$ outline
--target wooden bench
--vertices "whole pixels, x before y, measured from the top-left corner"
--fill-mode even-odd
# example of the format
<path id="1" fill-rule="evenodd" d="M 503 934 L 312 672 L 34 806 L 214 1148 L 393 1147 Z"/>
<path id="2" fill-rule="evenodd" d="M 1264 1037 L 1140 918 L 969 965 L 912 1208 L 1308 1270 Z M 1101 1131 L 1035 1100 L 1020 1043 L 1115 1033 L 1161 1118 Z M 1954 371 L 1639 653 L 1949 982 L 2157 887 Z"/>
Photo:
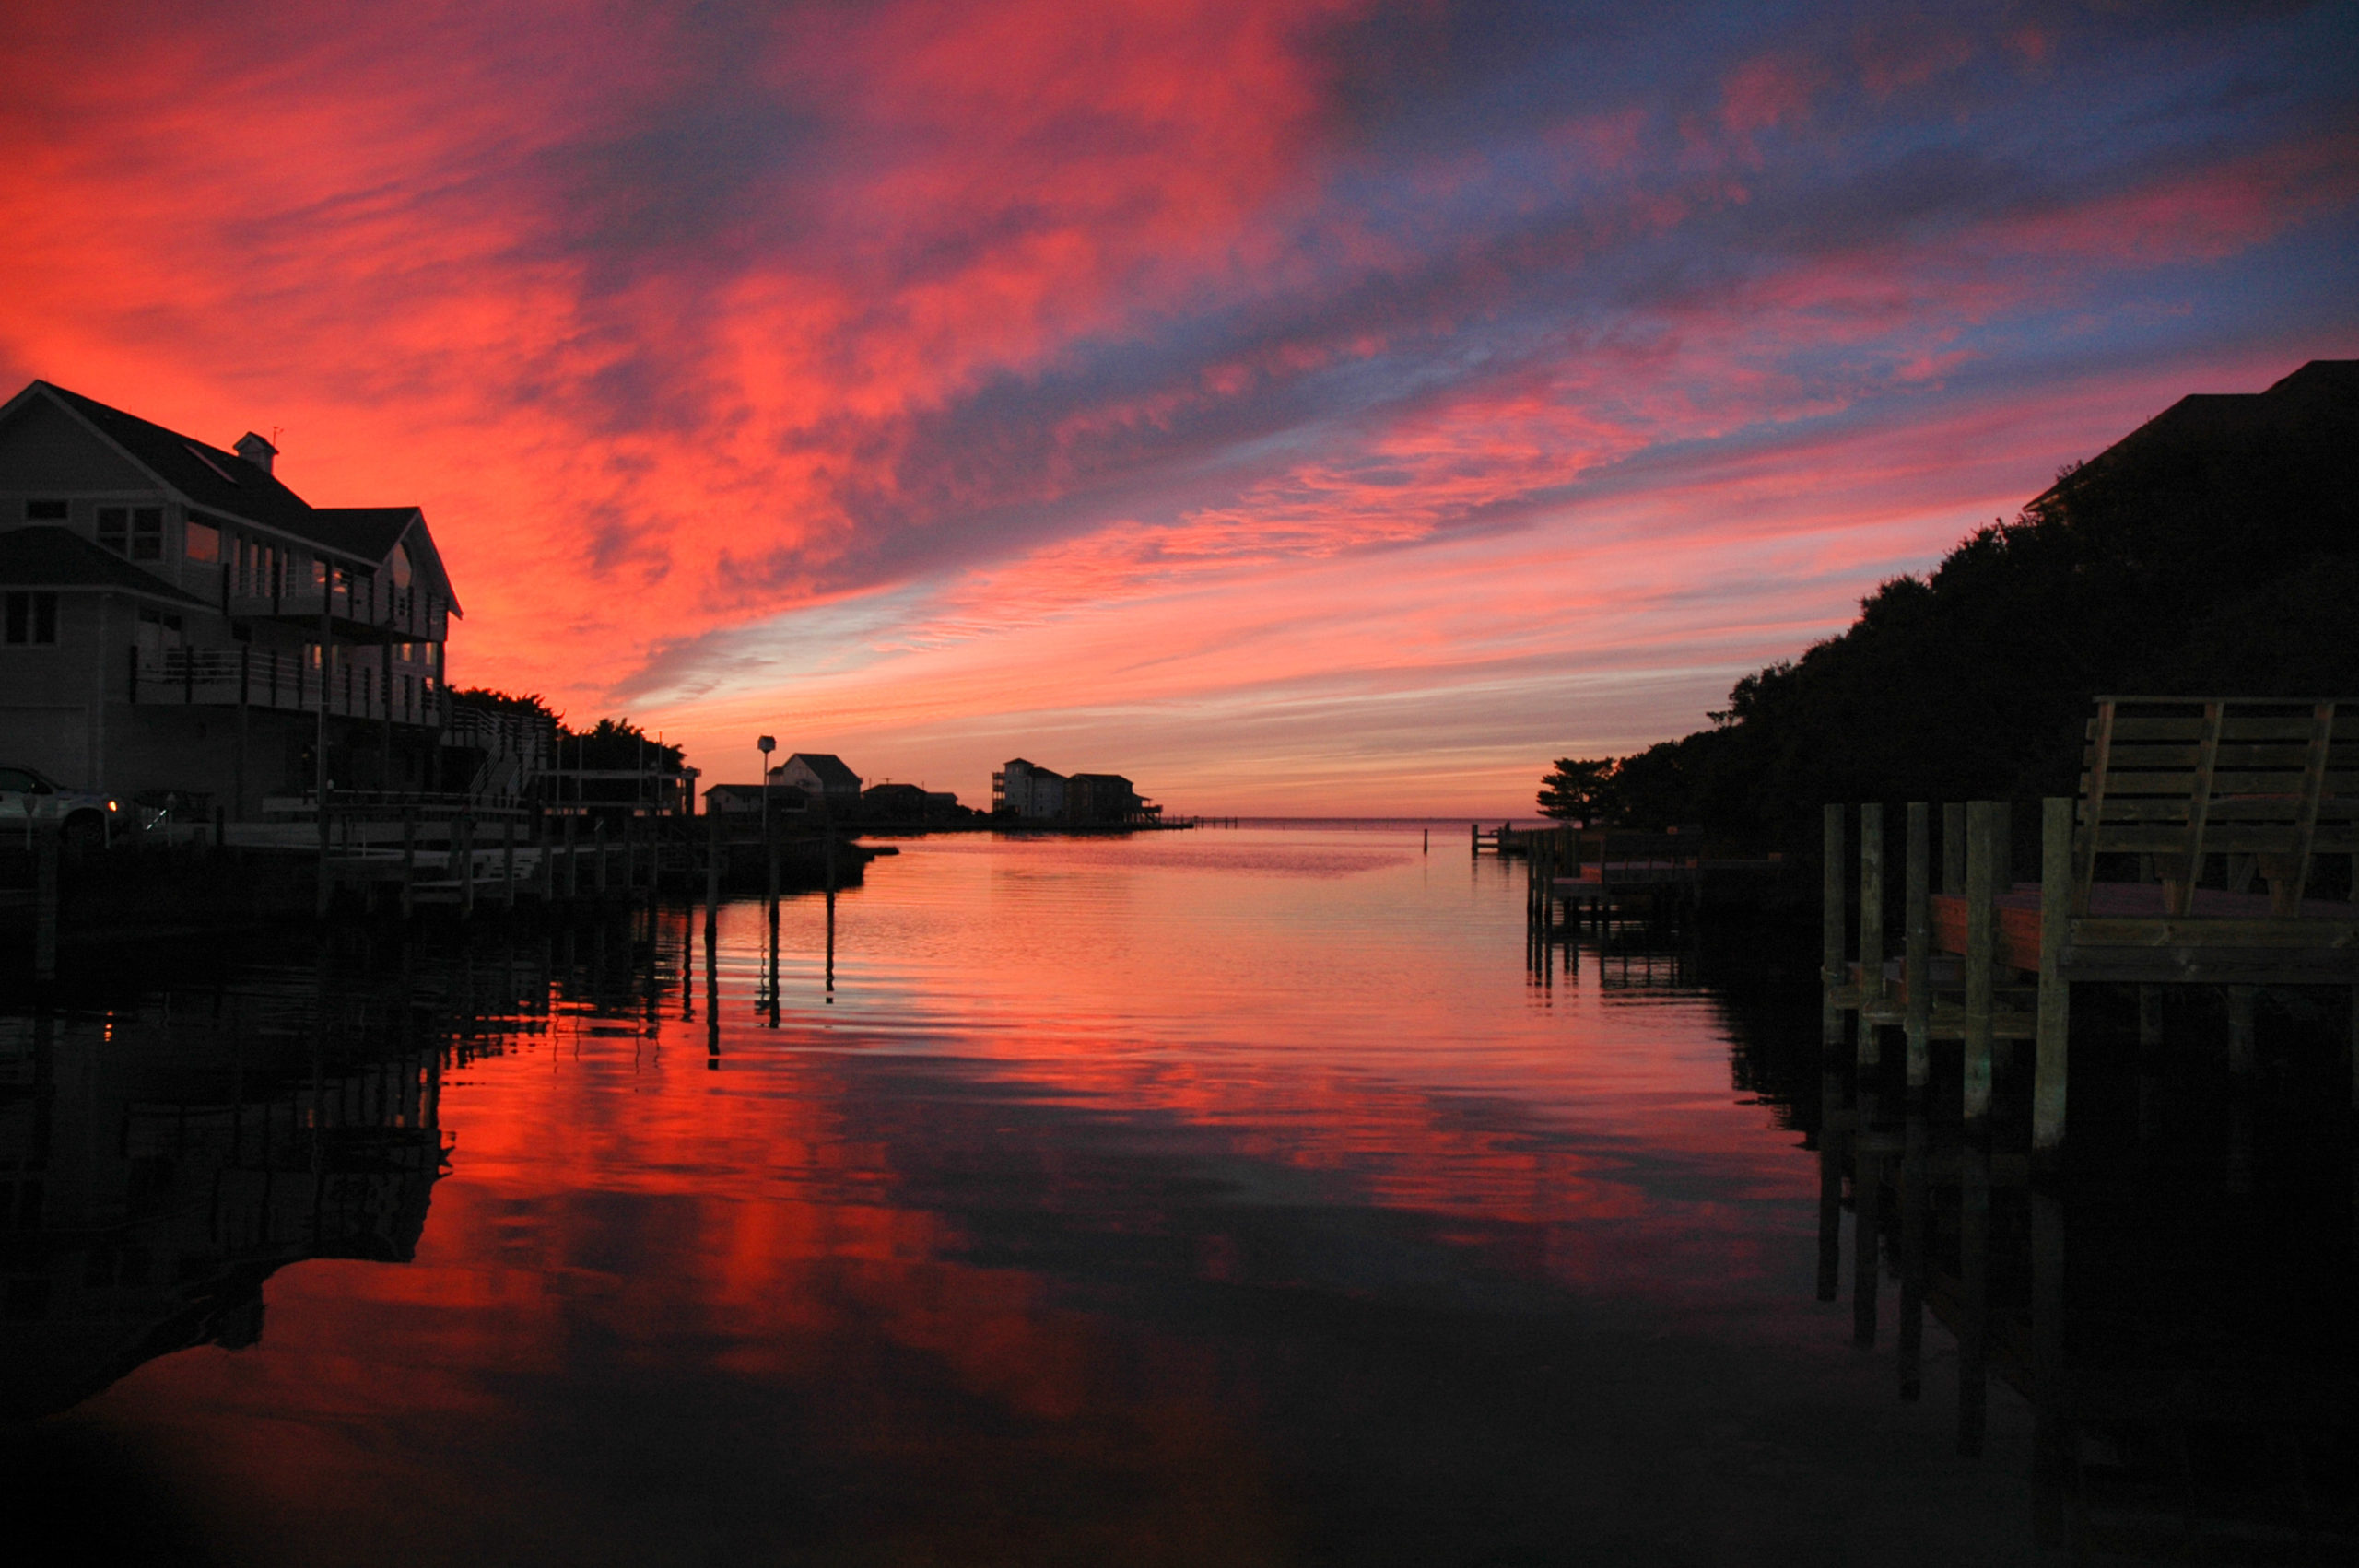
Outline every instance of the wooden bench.
<path id="1" fill-rule="evenodd" d="M 2071 986 L 2075 981 L 2353 986 L 2353 1102 L 2359 1106 L 2359 705 L 2347 701 L 2103 697 L 2087 724 L 2081 795 L 2043 802 L 2040 879 L 2013 883 L 2009 806 L 1989 801 L 1943 808 L 1943 889 L 1929 888 L 1930 806 L 1909 805 L 1904 956 L 1884 959 L 1882 807 L 1861 806 L 1860 936 L 1856 961 L 1845 962 L 1845 807 L 1828 806 L 1824 1027 L 1828 1043 L 1839 1043 L 1846 1011 L 1860 1015 L 1860 1061 L 1876 1061 L 1875 1032 L 1886 1024 L 1907 1031 L 1910 1086 L 1924 1085 L 1926 1042 L 1940 1036 L 1965 1040 L 1965 1109 L 1970 1120 L 1988 1115 L 1995 1040 L 2035 1039 L 2034 1146 L 2054 1148 L 2063 1137 Z"/>

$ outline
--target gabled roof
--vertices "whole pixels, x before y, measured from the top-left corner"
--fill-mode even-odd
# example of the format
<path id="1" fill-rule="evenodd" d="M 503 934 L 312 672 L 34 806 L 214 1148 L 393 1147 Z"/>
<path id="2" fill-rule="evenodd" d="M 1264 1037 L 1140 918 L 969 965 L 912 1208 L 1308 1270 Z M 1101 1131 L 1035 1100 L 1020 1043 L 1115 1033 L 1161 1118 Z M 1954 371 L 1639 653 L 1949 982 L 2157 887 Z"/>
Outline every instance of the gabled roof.
<path id="1" fill-rule="evenodd" d="M 35 380 L 18 397 L 45 394 L 185 499 L 194 508 L 271 528 L 330 552 L 373 565 L 381 564 L 406 530 L 423 519 L 417 506 L 372 508 L 314 508 L 275 477 L 233 451 L 218 448 L 46 381 Z M 454 614 L 461 612 L 429 534 L 420 525 L 417 536 L 423 547 L 413 552 L 440 579 Z"/>
<path id="2" fill-rule="evenodd" d="M 797 752 L 789 756 L 788 765 L 800 760 L 825 786 L 842 786 L 856 789 L 860 786 L 860 778 L 834 754 L 805 754 Z"/>
<path id="3" fill-rule="evenodd" d="M 31 384 L 50 395 L 195 506 L 288 532 L 334 548 L 332 541 L 314 537 L 313 509 L 286 486 L 233 451 L 215 447 L 51 383 L 38 380 Z"/>
<path id="4" fill-rule="evenodd" d="M 46 524 L 0 530 L 0 584 L 13 589 L 108 590 L 134 593 L 170 603 L 205 607 L 205 602 L 178 589 L 68 529 Z"/>

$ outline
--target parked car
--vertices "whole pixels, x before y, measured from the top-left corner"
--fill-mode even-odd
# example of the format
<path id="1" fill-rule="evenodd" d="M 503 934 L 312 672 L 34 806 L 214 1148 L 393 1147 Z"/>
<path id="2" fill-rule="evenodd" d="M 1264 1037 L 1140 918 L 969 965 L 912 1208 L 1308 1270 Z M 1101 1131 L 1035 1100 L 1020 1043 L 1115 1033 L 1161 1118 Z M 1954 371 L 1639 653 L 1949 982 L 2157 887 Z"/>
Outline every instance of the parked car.
<path id="1" fill-rule="evenodd" d="M 101 847 L 133 824 L 119 802 L 101 793 L 65 789 L 30 766 L 0 764 L 0 836 L 21 834 L 29 845 L 37 824 L 57 824 L 66 843 L 79 847 Z"/>

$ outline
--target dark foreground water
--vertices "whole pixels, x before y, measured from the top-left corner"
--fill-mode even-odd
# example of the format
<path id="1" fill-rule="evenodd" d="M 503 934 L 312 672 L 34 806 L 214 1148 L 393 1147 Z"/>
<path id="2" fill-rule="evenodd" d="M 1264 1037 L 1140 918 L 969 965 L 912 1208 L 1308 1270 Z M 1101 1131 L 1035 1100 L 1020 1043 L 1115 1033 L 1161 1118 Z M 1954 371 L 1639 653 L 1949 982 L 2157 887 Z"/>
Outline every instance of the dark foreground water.
<path id="1" fill-rule="evenodd" d="M 2102 1422 L 2058 1436 L 2023 1400 L 2060 1235 L 2001 1159 L 1975 1173 L 1938 1125 L 1874 1115 L 1874 1086 L 1821 1077 L 1811 996 L 1730 997 L 1691 983 L 1693 962 L 1580 951 L 1534 973 L 1523 940 L 1521 872 L 1407 829 L 1292 827 L 1098 840 L 954 838 L 910 842 L 834 903 L 814 895 L 782 907 L 774 975 L 761 907 L 726 907 L 713 954 L 690 911 L 273 954 L 140 953 L 53 1008 L 0 1013 L 0 1178 L 6 1196 L 5 1374 L 11 1529 L 64 1525 L 94 1551 L 241 1563 L 2004 1563 L 2034 1561 L 2035 1478 L 2165 1475 Z M 2333 1423 L 2238 1425 L 2293 1524 L 2188 1519 L 2215 1562 L 2336 1539 Z M 2306 1247 L 2307 1290 L 2348 1296 L 2348 1166 Z M 1991 1374 L 1961 1381 L 1956 1324 Z M 1920 1322 L 1913 1375 L 1894 1342 Z"/>

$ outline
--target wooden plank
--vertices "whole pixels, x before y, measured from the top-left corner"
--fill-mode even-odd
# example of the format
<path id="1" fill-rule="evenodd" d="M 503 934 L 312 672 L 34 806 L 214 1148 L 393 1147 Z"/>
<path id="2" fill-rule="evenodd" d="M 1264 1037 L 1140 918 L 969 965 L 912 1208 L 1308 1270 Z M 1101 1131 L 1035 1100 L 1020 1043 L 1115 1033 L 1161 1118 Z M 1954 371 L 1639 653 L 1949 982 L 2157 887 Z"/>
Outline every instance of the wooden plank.
<path id="1" fill-rule="evenodd" d="M 2271 895 L 2280 914 L 2297 914 L 2306 883 L 2316 837 L 2335 713 L 2333 703 L 2319 703 L 2313 709 L 2314 725 L 2296 825 L 2296 841 L 2287 878 L 2272 879 Z"/>
<path id="2" fill-rule="evenodd" d="M 2333 950 L 2359 947 L 2359 918 L 2345 919 L 2275 917 L 2250 919 L 2207 919 L 2197 917 L 2150 919 L 2095 917 L 2076 917 L 2070 921 L 2067 941 L 2075 947 L 2203 947 L 2231 949 L 2269 948 Z"/>
<path id="3" fill-rule="evenodd" d="M 2203 737 L 2199 748 L 2199 760 L 2188 803 L 2188 843 L 2176 879 L 2165 877 L 2166 883 L 2176 882 L 2168 895 L 2175 913 L 2187 914 L 2203 870 L 2203 834 L 2212 802 L 2224 705 L 2215 702 L 2205 705 Z"/>
<path id="4" fill-rule="evenodd" d="M 2115 705 L 2109 701 L 2100 702 L 2095 725 L 2095 760 L 2082 787 L 2080 820 L 2083 826 L 2076 848 L 2071 907 L 2076 913 L 2087 909 L 2090 886 L 2094 880 L 2095 858 L 2099 850 L 2099 825 L 2103 821 L 2107 773 L 2117 722 Z"/>
<path id="5" fill-rule="evenodd" d="M 1870 1003 L 1883 1000 L 1884 832 L 1881 803 L 1870 802 L 1860 805 L 1860 907 L 1858 952 L 1863 995 Z M 1863 1011 L 1859 1022 L 1856 1061 L 1870 1067 L 1880 1062 L 1880 1030 Z"/>
<path id="6" fill-rule="evenodd" d="M 1968 803 L 1965 950 L 1966 1027 L 1963 1074 L 1964 1115 L 1970 1125 L 1987 1119 L 1992 1093 L 1992 1049 L 1993 974 L 1996 941 L 1994 868 L 1995 807 L 1990 801 Z"/>
<path id="7" fill-rule="evenodd" d="M 2051 797 L 2043 802 L 2042 867 L 2036 1047 L 2034 1092 L 2034 1149 L 2059 1148 L 2064 1137 L 2067 1092 L 2070 981 L 2061 974 L 2060 959 L 2070 919 L 2073 802 L 2070 797 Z"/>
<path id="8" fill-rule="evenodd" d="M 1906 1045 L 1907 1083 L 1910 1090 L 1921 1091 L 1930 1083 L 1930 1042 L 1931 922 L 1930 898 L 1930 803 L 1917 801 L 1907 805 L 1905 877 L 1904 993 L 1906 998 L 1903 1023 Z"/>
<path id="9" fill-rule="evenodd" d="M 1830 803 L 1823 808 L 1822 948 L 1823 955 L 1822 1047 L 1829 1048 L 1839 1047 L 1843 1035 L 1843 1007 L 1836 993 L 1845 981 L 1846 891 L 1843 853 L 1846 826 L 1846 806 Z"/>

